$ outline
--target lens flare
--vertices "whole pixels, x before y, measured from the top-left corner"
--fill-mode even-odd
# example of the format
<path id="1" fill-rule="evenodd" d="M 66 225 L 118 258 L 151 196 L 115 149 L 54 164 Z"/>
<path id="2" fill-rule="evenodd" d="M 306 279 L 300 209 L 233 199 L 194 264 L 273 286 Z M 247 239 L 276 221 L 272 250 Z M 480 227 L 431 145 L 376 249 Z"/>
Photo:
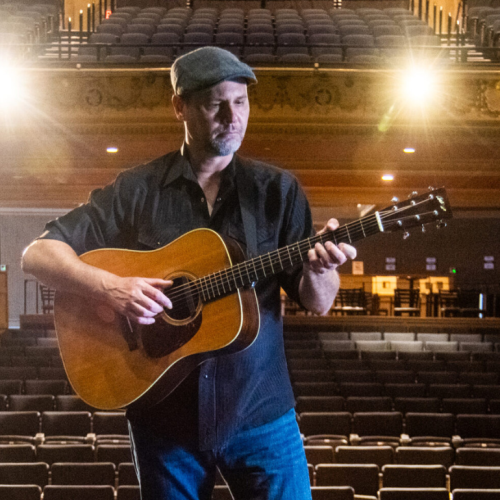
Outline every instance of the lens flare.
<path id="1" fill-rule="evenodd" d="M 413 67 L 408 70 L 403 79 L 403 84 L 401 89 L 402 97 L 410 104 L 419 106 L 430 103 L 435 95 L 436 85 L 436 81 L 434 73 L 428 69 L 416 67 Z"/>
<path id="2" fill-rule="evenodd" d="M 20 78 L 18 73 L 14 67 L 4 62 L 0 62 L 0 107 L 4 108 L 11 108 L 16 106 L 23 98 L 23 93 Z"/>

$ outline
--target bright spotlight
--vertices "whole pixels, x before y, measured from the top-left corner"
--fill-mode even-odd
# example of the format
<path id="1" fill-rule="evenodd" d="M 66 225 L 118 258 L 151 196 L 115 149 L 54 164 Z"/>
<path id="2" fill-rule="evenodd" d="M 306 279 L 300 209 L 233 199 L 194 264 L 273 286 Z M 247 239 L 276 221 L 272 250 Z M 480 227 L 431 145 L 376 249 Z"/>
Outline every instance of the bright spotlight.
<path id="1" fill-rule="evenodd" d="M 415 153 L 415 148 L 409 147 L 405 148 L 403 150 L 404 153 L 409 154 Z"/>
<path id="2" fill-rule="evenodd" d="M 421 105 L 430 101 L 431 100 L 435 91 L 436 83 L 433 72 L 422 68 L 415 67 L 410 69 L 405 75 L 403 81 L 402 93 L 405 100 L 410 103 L 416 105 Z"/>
<path id="3" fill-rule="evenodd" d="M 386 174 L 382 175 L 382 177 L 383 182 L 384 181 L 388 181 L 386 182 L 392 181 L 394 180 L 394 176 L 391 174 Z"/>
<path id="4" fill-rule="evenodd" d="M 22 89 L 18 73 L 15 68 L 5 63 L 0 62 L 0 106 L 4 108 L 15 106 L 22 98 Z"/>
<path id="5" fill-rule="evenodd" d="M 116 153 L 118 152 L 118 148 L 116 147 L 108 147 L 106 150 L 107 152 L 113 154 L 111 153 Z"/>

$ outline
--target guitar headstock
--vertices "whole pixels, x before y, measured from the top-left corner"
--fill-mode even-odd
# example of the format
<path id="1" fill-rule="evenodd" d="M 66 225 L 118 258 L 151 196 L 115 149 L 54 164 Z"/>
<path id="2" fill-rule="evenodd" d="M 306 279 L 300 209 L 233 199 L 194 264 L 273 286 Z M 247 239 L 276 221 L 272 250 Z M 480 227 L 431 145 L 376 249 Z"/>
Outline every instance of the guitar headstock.
<path id="1" fill-rule="evenodd" d="M 439 227 L 446 226 L 444 220 L 452 217 L 452 212 L 446 192 L 445 188 L 434 189 L 430 188 L 426 193 L 422 194 L 412 193 L 408 200 L 400 201 L 393 198 L 394 204 L 378 212 L 380 218 L 378 222 L 382 225 L 384 232 L 390 232 L 399 230 L 403 230 L 405 238 L 409 236 L 408 229 L 417 226 L 422 226 L 422 231 L 425 231 L 425 225 L 435 221 Z"/>

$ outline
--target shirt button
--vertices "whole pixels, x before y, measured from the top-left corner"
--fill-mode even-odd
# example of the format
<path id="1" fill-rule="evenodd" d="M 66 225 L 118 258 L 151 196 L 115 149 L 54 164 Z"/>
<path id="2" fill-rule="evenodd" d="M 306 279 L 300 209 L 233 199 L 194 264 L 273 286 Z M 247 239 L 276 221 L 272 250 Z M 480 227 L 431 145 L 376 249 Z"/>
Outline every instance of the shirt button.
<path id="1" fill-rule="evenodd" d="M 204 377 L 206 379 L 208 379 L 208 374 L 205 374 Z"/>
<path id="2" fill-rule="evenodd" d="M 205 198 L 203 196 L 201 199 L 202 204 L 203 203 L 205 202 Z"/>
<path id="3" fill-rule="evenodd" d="M 219 202 L 221 202 L 221 197 L 218 197 L 216 201 Z"/>

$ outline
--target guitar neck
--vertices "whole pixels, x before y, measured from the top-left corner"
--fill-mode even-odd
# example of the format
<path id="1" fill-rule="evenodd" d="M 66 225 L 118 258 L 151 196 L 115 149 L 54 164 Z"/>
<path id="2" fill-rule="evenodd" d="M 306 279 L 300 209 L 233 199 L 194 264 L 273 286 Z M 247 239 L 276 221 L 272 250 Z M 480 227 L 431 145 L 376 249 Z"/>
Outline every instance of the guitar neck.
<path id="1" fill-rule="evenodd" d="M 316 243 L 325 243 L 331 240 L 334 244 L 345 243 L 353 243 L 384 230 L 378 212 L 340 227 L 335 230 L 322 233 L 249 260 L 196 280 L 196 284 L 203 302 L 211 301 L 235 292 L 240 288 L 253 285 L 259 281 L 274 275 L 308 260 L 308 251 L 314 247 Z"/>

